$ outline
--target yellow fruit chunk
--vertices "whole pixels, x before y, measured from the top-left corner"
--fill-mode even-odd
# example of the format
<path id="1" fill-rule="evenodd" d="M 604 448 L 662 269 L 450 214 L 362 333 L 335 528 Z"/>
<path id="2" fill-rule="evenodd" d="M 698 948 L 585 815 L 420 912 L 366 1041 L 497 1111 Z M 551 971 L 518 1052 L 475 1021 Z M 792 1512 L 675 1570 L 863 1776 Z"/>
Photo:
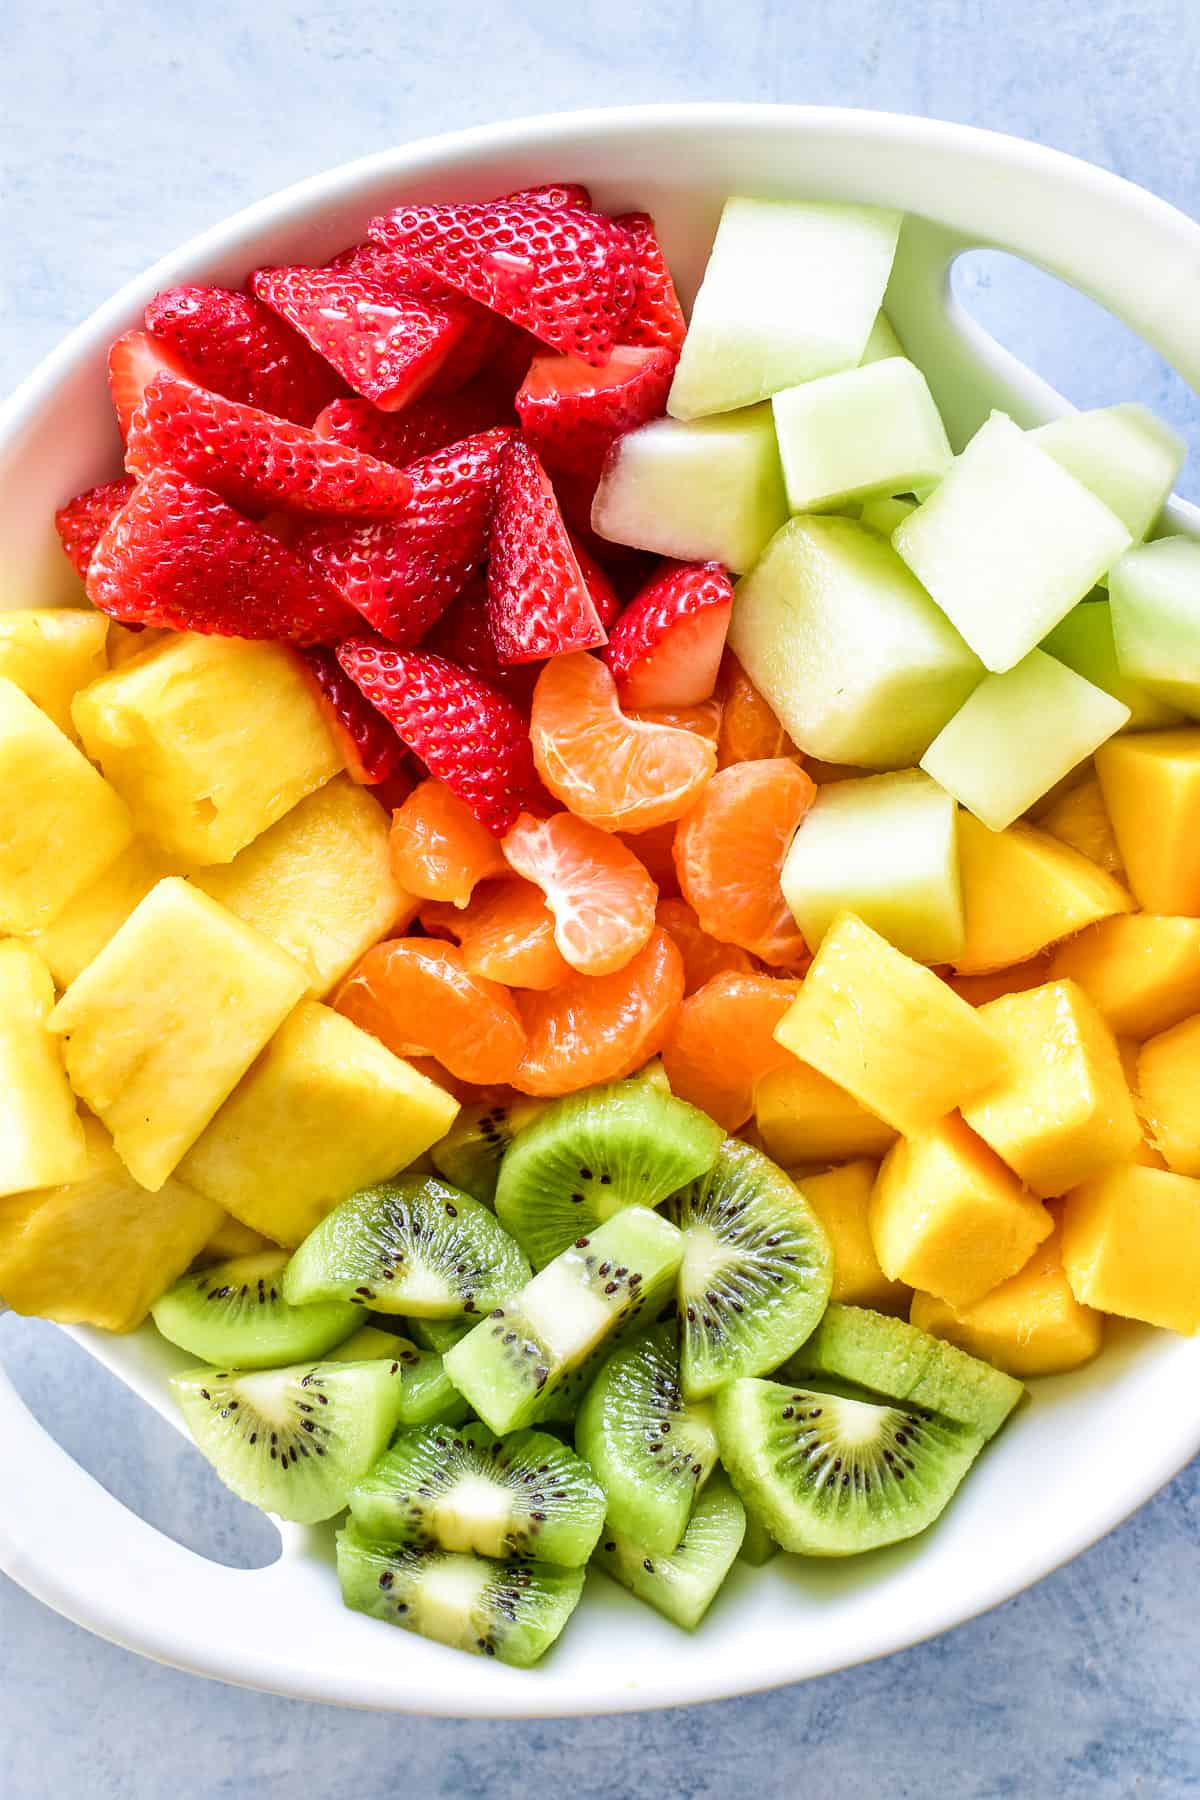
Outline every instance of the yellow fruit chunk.
<path id="1" fill-rule="evenodd" d="M 75 1091 L 109 1128 L 118 1152 L 135 1178 L 147 1188 L 158 1190 L 308 986 L 304 970 L 275 945 L 180 878 L 160 881 L 63 995 L 48 1022 L 64 1039 L 66 1066 Z"/>
<path id="2" fill-rule="evenodd" d="M 180 1177 L 221 1204 L 237 1219 L 289 1248 L 301 1242 L 335 1204 L 362 1187 L 396 1173 L 444 1135 L 457 1115 L 458 1105 L 448 1094 L 338 1013 L 313 1001 L 298 1006 L 180 1165 Z"/>
<path id="3" fill-rule="evenodd" d="M 1140 905 L 1148 912 L 1164 915 L 1200 915 L 1200 727 L 1122 735 L 1103 745 L 1096 753 L 1096 771 L 1129 884 Z"/>
<path id="4" fill-rule="evenodd" d="M 107 639 L 107 653 L 108 667 L 114 670 L 123 666 L 137 657 L 143 656 L 171 635 L 167 629 L 153 628 L 136 629 L 111 619 Z"/>
<path id="5" fill-rule="evenodd" d="M 1074 1294 L 1083 1305 L 1187 1334 L 1200 1331 L 1200 1180 L 1175 1173 L 1127 1163 L 1082 1185 L 1067 1198 L 1063 1220 L 1063 1263 Z"/>
<path id="6" fill-rule="evenodd" d="M 72 714 L 86 749 L 128 803 L 140 830 L 170 855 L 195 866 L 226 862 L 343 766 L 309 683 L 289 650 L 271 643 L 181 634 L 106 675 L 76 696 Z"/>
<path id="7" fill-rule="evenodd" d="M 1130 1091 L 1143 1133 L 1142 1139 L 1134 1153 L 1132 1160 L 1143 1165 L 1163 1169 L 1167 1166 L 1165 1161 L 1146 1133 L 1145 1111 L 1140 1098 L 1137 1081 L 1137 1065 L 1142 1045 L 1131 1039 L 1118 1039 L 1118 1049 L 1123 1073 Z"/>
<path id="8" fill-rule="evenodd" d="M 956 975 L 949 977 L 949 984 L 953 990 L 972 1005 L 978 1007 L 1006 994 L 1021 992 L 1043 984 L 1047 978 L 1050 958 L 1047 953 L 1011 967 L 975 975 Z"/>
<path id="9" fill-rule="evenodd" d="M 1061 1232 L 1055 1229 L 1022 1269 L 970 1308 L 959 1311 L 929 1293 L 916 1293 L 912 1300 L 910 1323 L 1020 1379 L 1065 1372 L 1091 1360 L 1102 1346 L 1103 1315 L 1075 1299 L 1062 1264 Z"/>
<path id="10" fill-rule="evenodd" d="M 86 1151 L 78 1178 L 65 1185 L 48 1186 L 0 1203 L 0 1291 L 13 1311 L 66 1323 L 85 1323 L 120 1332 L 132 1330 L 144 1320 L 150 1307 L 190 1265 L 221 1218 L 219 1206 L 172 1179 L 155 1192 L 147 1191 L 130 1175 L 98 1121 L 85 1120 Z"/>
<path id="11" fill-rule="evenodd" d="M 1180 1174 L 1200 1177 L 1200 1015 L 1194 1016 L 1144 1042 L 1137 1060 L 1137 1088 L 1152 1140 L 1169 1168 Z"/>
<path id="12" fill-rule="evenodd" d="M 851 913 L 842 913 L 828 929 L 797 998 L 777 1026 L 775 1036 L 788 1050 L 846 1089 L 868 1109 L 902 1132 L 918 1133 L 996 1081 L 1006 1070 L 1006 1053 L 978 1014 L 933 973 L 898 951 Z"/>
<path id="13" fill-rule="evenodd" d="M 61 989 L 67 987 L 98 953 L 146 894 L 165 876 L 177 872 L 156 848 L 137 838 L 87 887 L 74 896 L 47 928 L 29 935 Z"/>
<path id="14" fill-rule="evenodd" d="M 11 939 L 0 944 L 0 1196 L 80 1178 L 86 1164 L 83 1132 L 64 1067 L 60 1047 L 46 1026 L 54 1003 L 54 984 L 44 963 L 30 947 Z"/>
<path id="15" fill-rule="evenodd" d="M 207 869 L 193 877 L 196 885 L 291 954 L 309 972 L 311 993 L 325 995 L 371 945 L 411 923 L 420 903 L 396 883 L 388 856 L 389 817 L 368 791 L 339 776 L 302 800 L 271 828 L 238 853 L 231 863 Z"/>
<path id="16" fill-rule="evenodd" d="M 1057 948 L 1050 966 L 1050 979 L 1074 979 L 1086 992 L 1118 1036 L 1139 1039 L 1155 1036 L 1200 1010 L 1200 918 L 1162 916 L 1142 913 L 1103 920 Z"/>
<path id="17" fill-rule="evenodd" d="M 15 683 L 0 677 L 0 932 L 26 933 L 45 926 L 126 847 L 134 834 L 128 812 L 120 798 L 76 747 Z"/>
<path id="18" fill-rule="evenodd" d="M 1133 900 L 1122 885 L 1080 853 L 1041 830 L 1020 822 L 993 833 L 969 813 L 960 810 L 958 840 L 966 924 L 965 946 L 955 965 L 960 974 L 982 973 L 1024 962 L 1049 945 L 1105 917 L 1133 911 Z"/>
<path id="19" fill-rule="evenodd" d="M 1142 1133 L 1112 1032 L 1084 991 L 1070 981 L 1058 981 L 992 1001 L 980 1013 L 1009 1052 L 1009 1074 L 985 1095 L 963 1107 L 964 1118 L 1036 1195 L 1055 1197 L 1109 1165 L 1132 1157 Z"/>
<path id="20" fill-rule="evenodd" d="M 1054 1227 L 1050 1213 L 1022 1185 L 998 1157 L 954 1114 L 918 1135 L 900 1140 L 882 1163 L 869 1206 L 870 1231 L 881 1268 L 888 1278 L 926 1291 L 960 1309 L 971 1306 L 1021 1268 Z"/>
<path id="21" fill-rule="evenodd" d="M 204 1244 L 199 1254 L 204 1263 L 215 1263 L 262 1252 L 273 1247 L 272 1240 L 227 1214 L 222 1214 L 216 1227 Z"/>
<path id="22" fill-rule="evenodd" d="M 1097 777 L 1093 774 L 1054 799 L 1052 804 L 1039 813 L 1037 823 L 1041 830 L 1058 839 L 1118 880 L 1125 880 L 1124 868 Z"/>
<path id="23" fill-rule="evenodd" d="M 868 1210 L 879 1166 L 871 1160 L 857 1160 L 815 1175 L 793 1176 L 804 1197 L 824 1225 L 834 1258 L 831 1300 L 890 1313 L 906 1312 L 912 1291 L 902 1283 L 889 1280 L 880 1267 L 869 1229 Z"/>
<path id="24" fill-rule="evenodd" d="M 784 1165 L 836 1163 L 853 1157 L 881 1157 L 896 1139 L 896 1130 L 864 1108 L 851 1094 L 808 1065 L 798 1062 L 764 1076 L 755 1086 L 755 1121 L 762 1147 L 771 1158 Z"/>
<path id="25" fill-rule="evenodd" d="M 105 647 L 109 621 L 105 615 L 93 610 L 65 609 L 0 610 L 0 676 L 12 681 L 67 735 L 75 740 L 75 730 L 71 716 L 71 701 L 76 692 L 102 675 L 107 667 Z"/>

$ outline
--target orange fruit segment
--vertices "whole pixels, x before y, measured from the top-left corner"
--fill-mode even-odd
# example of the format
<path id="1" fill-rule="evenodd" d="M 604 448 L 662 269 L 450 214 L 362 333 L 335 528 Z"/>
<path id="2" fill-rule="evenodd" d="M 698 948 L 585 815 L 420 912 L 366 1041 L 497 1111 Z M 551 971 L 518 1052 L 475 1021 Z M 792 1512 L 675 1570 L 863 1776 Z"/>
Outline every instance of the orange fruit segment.
<path id="1" fill-rule="evenodd" d="M 622 839 L 648 871 L 656 884 L 660 897 L 678 897 L 679 889 L 674 860 L 675 821 L 671 821 L 647 831 L 625 835 Z"/>
<path id="2" fill-rule="evenodd" d="M 650 724 L 691 731 L 715 745 L 719 742 L 722 713 L 721 703 L 714 698 L 688 706 L 631 709 L 627 715 L 629 719 Z"/>
<path id="3" fill-rule="evenodd" d="M 776 717 L 768 703 L 751 681 L 732 652 L 726 651 L 717 690 L 722 702 L 718 741 L 718 764 L 722 769 L 734 763 L 798 755 L 796 747 Z"/>
<path id="4" fill-rule="evenodd" d="M 779 886 L 782 866 L 791 838 L 815 797 L 815 785 L 796 763 L 783 757 L 734 764 L 718 772 L 676 830 L 674 857 L 681 893 L 692 907 L 704 932 L 737 945 L 775 967 L 802 967 L 808 951 Z"/>
<path id="5" fill-rule="evenodd" d="M 525 1056 L 511 1083 L 523 1093 L 551 1097 L 630 1075 L 661 1050 L 683 996 L 682 956 L 667 932 L 655 929 L 647 943 L 619 972 L 598 978 L 574 974 L 564 983 L 544 993 L 521 993 L 516 998 L 529 1042 Z"/>
<path id="6" fill-rule="evenodd" d="M 371 948 L 344 981 L 333 1002 L 336 1009 L 403 1058 L 433 1056 L 456 1079 L 479 1085 L 510 1082 L 526 1051 L 526 1041 L 521 1019 L 505 986 L 468 972 L 458 946 L 421 937 L 384 942 Z"/>
<path id="7" fill-rule="evenodd" d="M 511 868 L 541 889 L 554 920 L 554 942 L 567 963 L 578 972 L 595 977 L 620 971 L 647 942 L 655 924 L 656 885 L 636 855 L 618 838 L 565 811 L 542 821 L 523 813 L 501 842 Z"/>
<path id="8" fill-rule="evenodd" d="M 422 898 L 465 907 L 477 882 L 509 872 L 497 840 L 444 785 L 429 778 L 416 787 L 394 813 L 388 844 L 393 875 L 408 892 Z"/>
<path id="9" fill-rule="evenodd" d="M 463 965 L 469 972 L 513 987 L 544 990 L 569 977 L 571 969 L 554 942 L 555 921 L 537 885 L 516 877 L 486 883 L 477 889 L 468 906 L 461 910 L 444 903 L 432 903 L 420 911 L 422 927 L 440 936 L 451 936 L 461 945 Z"/>
<path id="10" fill-rule="evenodd" d="M 540 674 L 533 694 L 530 733 L 536 767 L 547 789 L 573 813 L 608 832 L 642 832 L 683 816 L 717 768 L 714 744 L 692 730 L 627 718 L 619 706 L 615 681 L 605 664 L 584 651 L 552 658 Z"/>
<path id="11" fill-rule="evenodd" d="M 754 962 L 747 952 L 733 945 L 722 942 L 703 931 L 691 906 L 681 898 L 673 897 L 660 901 L 656 910 L 657 923 L 672 936 L 683 957 L 686 995 L 691 994 L 714 976 L 722 973 L 751 974 L 755 972 Z"/>
<path id="12" fill-rule="evenodd" d="M 704 1111 L 728 1132 L 735 1131 L 753 1115 L 754 1084 L 771 1071 L 796 1061 L 773 1037 L 774 1029 L 799 992 L 800 982 L 763 975 L 727 972 L 715 975 L 681 1004 L 662 1052 L 663 1065 L 673 1093 Z"/>

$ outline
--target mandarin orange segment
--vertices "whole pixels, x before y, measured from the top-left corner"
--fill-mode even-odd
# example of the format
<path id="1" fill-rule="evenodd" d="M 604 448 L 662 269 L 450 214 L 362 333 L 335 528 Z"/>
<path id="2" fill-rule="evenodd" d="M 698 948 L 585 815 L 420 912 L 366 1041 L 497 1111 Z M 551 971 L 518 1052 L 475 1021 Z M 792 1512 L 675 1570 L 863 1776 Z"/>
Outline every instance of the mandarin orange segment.
<path id="1" fill-rule="evenodd" d="M 629 719 L 620 709 L 615 682 L 606 665 L 585 651 L 551 658 L 539 677 L 533 695 L 530 732 L 536 766 L 545 785 L 571 812 L 606 831 L 643 832 L 681 817 L 691 806 L 717 767 L 715 746 L 696 731 Z"/>
<path id="2" fill-rule="evenodd" d="M 461 946 L 464 965 L 469 972 L 514 987 L 542 990 L 555 986 L 572 972 L 555 943 L 555 921 L 538 886 L 525 880 L 513 877 L 480 885 L 467 908 L 460 910 L 444 903 L 430 903 L 419 914 L 423 927 L 437 936 L 454 938 Z"/>
<path id="3" fill-rule="evenodd" d="M 624 835 L 621 839 L 635 854 L 654 880 L 661 898 L 678 896 L 679 891 L 674 859 L 675 821 L 670 822 L 642 833 Z"/>
<path id="4" fill-rule="evenodd" d="M 511 868 L 540 889 L 554 918 L 554 943 L 572 969 L 595 978 L 620 971 L 647 942 L 655 925 L 656 885 L 636 855 L 618 838 L 566 811 L 541 820 L 523 813 L 501 842 Z"/>
<path id="5" fill-rule="evenodd" d="M 679 951 L 668 934 L 656 928 L 647 944 L 619 972 L 598 978 L 575 974 L 553 991 L 517 995 L 517 1002 L 526 1030 L 529 1048 L 511 1084 L 526 1094 L 549 1097 L 569 1093 L 590 1085 L 616 1080 L 632 1074 L 662 1049 L 683 996 L 683 965 Z"/>
<path id="6" fill-rule="evenodd" d="M 447 902 L 465 908 L 478 881 L 509 872 L 497 840 L 444 785 L 429 778 L 417 786 L 393 815 L 389 844 L 392 869 L 397 880 L 410 893 L 424 899 Z"/>
<path id="7" fill-rule="evenodd" d="M 676 830 L 674 857 L 681 893 L 694 910 L 702 929 L 723 941 L 736 944 L 774 967 L 802 968 L 808 951 L 782 894 L 779 875 L 791 838 L 812 802 L 817 789 L 797 763 L 783 757 L 734 764 L 718 772 Z"/>
<path id="8" fill-rule="evenodd" d="M 796 1061 L 774 1038 L 774 1029 L 799 992 L 800 982 L 765 975 L 728 972 L 716 974 L 682 1003 L 661 1054 L 672 1092 L 708 1114 L 729 1133 L 736 1130 L 752 1116 L 755 1083 L 773 1070 Z"/>
<path id="9" fill-rule="evenodd" d="M 714 698 L 689 706 L 632 709 L 627 715 L 629 719 L 650 724 L 691 731 L 714 745 L 718 744 L 722 717 L 722 704 Z"/>
<path id="10" fill-rule="evenodd" d="M 505 986 L 468 972 L 459 947 L 423 937 L 382 942 L 367 952 L 336 993 L 334 1007 L 401 1057 L 432 1056 L 459 1080 L 480 1085 L 510 1082 L 526 1051 L 526 1038 L 521 1019 Z"/>
<path id="11" fill-rule="evenodd" d="M 722 769 L 734 763 L 798 755 L 797 749 L 765 699 L 751 681 L 732 652 L 726 651 L 717 691 L 722 703 L 718 742 L 718 764 Z"/>
<path id="12" fill-rule="evenodd" d="M 683 958 L 685 978 L 685 995 L 691 994 L 714 976 L 722 973 L 751 974 L 755 972 L 755 964 L 747 952 L 733 945 L 722 942 L 703 931 L 691 906 L 680 897 L 661 899 L 656 910 L 657 923 L 672 936 Z"/>

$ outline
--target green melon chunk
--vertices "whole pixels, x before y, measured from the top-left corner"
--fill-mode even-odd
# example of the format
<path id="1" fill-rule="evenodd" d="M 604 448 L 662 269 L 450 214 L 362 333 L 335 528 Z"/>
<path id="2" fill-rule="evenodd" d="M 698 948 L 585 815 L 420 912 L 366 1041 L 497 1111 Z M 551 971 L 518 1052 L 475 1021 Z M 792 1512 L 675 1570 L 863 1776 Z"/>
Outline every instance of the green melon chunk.
<path id="1" fill-rule="evenodd" d="M 789 388 L 774 396 L 772 404 L 789 507 L 793 513 L 839 509 L 847 503 L 911 490 L 915 485 L 939 481 L 954 457 L 926 379 L 911 361 L 895 356 Z"/>
<path id="2" fill-rule="evenodd" d="M 860 366 L 892 357 L 903 357 L 905 352 L 886 312 L 881 308 L 873 324 L 860 360 Z"/>
<path id="3" fill-rule="evenodd" d="M 1122 403 L 1111 407 L 1074 413 L 1032 431 L 1030 437 L 1097 497 L 1121 520 L 1135 542 L 1145 538 L 1170 494 L 1186 455 L 1186 443 L 1166 424 L 1138 403 Z"/>
<path id="4" fill-rule="evenodd" d="M 862 524 L 879 535 L 889 540 L 897 526 L 915 510 L 917 502 L 900 497 L 875 497 L 864 502 L 859 515 Z"/>
<path id="5" fill-rule="evenodd" d="M 1109 582 L 1115 650 L 1124 678 L 1142 684 L 1163 702 L 1193 716 L 1200 716 L 1200 543 L 1183 537 L 1171 537 L 1133 550 L 1115 566 Z"/>
<path id="6" fill-rule="evenodd" d="M 1137 730 L 1178 724 L 1184 714 L 1158 696 L 1151 688 L 1123 673 L 1118 659 L 1114 635 L 1114 616 L 1110 604 L 1091 599 L 1074 608 L 1047 636 L 1040 648 L 1127 706 L 1130 714 L 1126 729 Z M 1200 551 L 1197 552 L 1195 597 L 1200 603 Z M 1196 692 L 1200 693 L 1200 663 L 1198 659 Z M 1200 633 L 1198 629 L 1196 654 L 1200 657 Z M 1152 633 L 1156 645 L 1161 641 L 1159 632 Z M 1200 607 L 1196 619 L 1200 626 Z"/>

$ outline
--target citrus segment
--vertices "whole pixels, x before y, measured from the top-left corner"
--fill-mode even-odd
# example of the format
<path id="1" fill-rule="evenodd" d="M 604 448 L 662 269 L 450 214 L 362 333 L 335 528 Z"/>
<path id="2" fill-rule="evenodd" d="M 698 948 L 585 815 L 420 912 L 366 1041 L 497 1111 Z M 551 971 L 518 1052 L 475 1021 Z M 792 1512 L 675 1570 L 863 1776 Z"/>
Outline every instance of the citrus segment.
<path id="1" fill-rule="evenodd" d="M 385 942 L 370 949 L 337 991 L 335 1009 L 379 1039 L 399 1057 L 433 1056 L 457 1079 L 480 1085 L 510 1081 L 525 1052 L 525 1031 L 508 991 L 498 983 L 467 972 L 458 946 L 419 937 Z"/>
<path id="2" fill-rule="evenodd" d="M 647 943 L 655 924 L 656 885 L 635 854 L 617 838 L 566 811 L 541 821 L 523 813 L 501 842 L 511 868 L 541 889 L 555 922 L 554 942 L 572 968 L 589 976 L 603 976 L 621 969 Z"/>
<path id="3" fill-rule="evenodd" d="M 426 780 L 413 790 L 393 816 L 390 838 L 390 859 L 394 876 L 407 891 L 423 899 L 449 902 L 465 908 L 478 881 L 509 872 L 496 838 L 476 819 L 463 802 L 438 781 Z"/>
<path id="4" fill-rule="evenodd" d="M 722 703 L 715 699 L 710 699 L 688 706 L 660 707 L 631 709 L 626 716 L 638 722 L 690 731 L 716 746 L 719 740 L 722 716 Z"/>
<path id="5" fill-rule="evenodd" d="M 802 966 L 807 948 L 784 899 L 780 884 L 781 868 L 792 836 L 815 796 L 815 785 L 797 764 L 783 757 L 734 764 L 718 772 L 677 829 L 674 856 L 681 892 L 693 908 L 702 929 L 725 942 L 734 943 L 776 967 Z"/>
<path id="6" fill-rule="evenodd" d="M 477 889 L 468 906 L 461 910 L 445 903 L 432 903 L 421 909 L 421 925 L 435 936 L 455 938 L 461 948 L 464 967 L 471 973 L 514 987 L 544 990 L 567 978 L 572 971 L 554 942 L 555 921 L 538 886 L 519 878 L 488 882 Z"/>
<path id="7" fill-rule="evenodd" d="M 511 1081 L 521 1092 L 541 1096 L 563 1095 L 593 1084 L 617 1080 L 633 1073 L 661 1050 L 683 995 L 683 968 L 681 955 L 668 934 L 656 929 L 645 946 L 619 972 L 598 978 L 576 974 L 549 992 L 516 996 L 528 1041 L 525 1057 Z"/>
<path id="8" fill-rule="evenodd" d="M 717 690 L 722 706 L 718 744 L 718 762 L 721 769 L 734 763 L 797 755 L 796 747 L 782 726 L 768 703 L 751 681 L 732 652 L 726 651 Z"/>
<path id="9" fill-rule="evenodd" d="M 636 855 L 656 883 L 660 898 L 678 896 L 679 890 L 673 855 L 676 825 L 673 820 L 645 832 L 623 834 L 621 839 Z"/>
<path id="10" fill-rule="evenodd" d="M 692 907 L 681 898 L 671 897 L 659 902 L 656 914 L 658 925 L 672 936 L 683 958 L 685 978 L 685 994 L 691 994 L 716 975 L 724 973 L 751 974 L 755 972 L 754 962 L 746 951 L 712 937 L 702 929 Z"/>
<path id="11" fill-rule="evenodd" d="M 774 1038 L 773 1031 L 799 991 L 800 983 L 764 975 L 728 972 L 715 975 L 681 1004 L 662 1052 L 663 1064 L 674 1095 L 702 1109 L 727 1131 L 735 1131 L 753 1115 L 754 1083 L 772 1071 L 796 1061 Z"/>

